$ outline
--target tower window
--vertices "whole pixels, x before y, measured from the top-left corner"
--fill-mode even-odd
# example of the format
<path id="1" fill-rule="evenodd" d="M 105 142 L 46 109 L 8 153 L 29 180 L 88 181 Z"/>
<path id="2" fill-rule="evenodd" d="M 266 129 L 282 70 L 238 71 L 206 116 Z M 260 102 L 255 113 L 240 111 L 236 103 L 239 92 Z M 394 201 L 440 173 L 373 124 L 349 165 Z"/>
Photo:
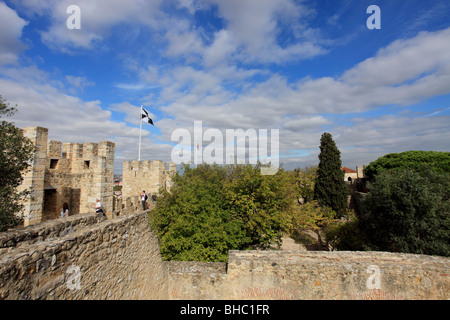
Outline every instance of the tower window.
<path id="1" fill-rule="evenodd" d="M 57 165 L 58 161 L 58 159 L 51 159 L 50 162 L 50 169 L 55 169 Z"/>

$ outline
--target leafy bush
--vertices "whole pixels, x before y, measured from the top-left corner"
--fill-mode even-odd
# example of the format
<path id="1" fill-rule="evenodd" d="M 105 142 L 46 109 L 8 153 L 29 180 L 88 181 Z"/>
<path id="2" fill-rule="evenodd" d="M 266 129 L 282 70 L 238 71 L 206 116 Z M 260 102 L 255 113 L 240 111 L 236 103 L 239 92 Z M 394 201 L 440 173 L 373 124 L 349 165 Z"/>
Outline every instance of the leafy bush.
<path id="1" fill-rule="evenodd" d="M 245 238 L 244 224 L 240 220 L 234 219 L 230 212 L 226 211 L 226 204 L 224 200 L 223 182 L 226 175 L 225 169 L 218 166 L 202 165 L 195 169 L 185 166 L 183 176 L 177 173 L 174 177 L 171 192 L 163 191 L 162 195 L 158 197 L 156 209 L 150 215 L 152 226 L 159 236 L 161 252 L 165 260 L 226 261 L 228 250 L 241 248 L 243 244 L 247 242 Z"/>
<path id="2" fill-rule="evenodd" d="M 327 241 L 333 250 L 348 251 L 358 251 L 363 250 L 364 247 L 362 234 L 359 229 L 358 218 L 353 211 L 348 210 L 347 215 L 346 213 L 345 218 L 333 221 L 325 226 L 325 233 Z"/>
<path id="3" fill-rule="evenodd" d="M 386 170 L 376 176 L 375 182 L 370 185 L 370 191 L 363 202 L 363 209 L 359 221 L 360 230 L 364 236 L 364 242 L 368 250 L 376 250 L 450 256 L 450 174 L 435 171 L 429 168 L 418 171 L 407 168 L 402 169 Z"/>
<path id="4" fill-rule="evenodd" d="M 310 166 L 304 169 L 300 168 L 296 168 L 294 171 L 294 176 L 296 180 L 297 189 L 298 197 L 301 197 L 305 203 L 314 200 L 314 192 L 315 182 L 317 178 L 317 174 L 318 166 Z"/>
<path id="5" fill-rule="evenodd" d="M 320 206 L 316 200 L 314 200 L 297 207 L 293 214 L 292 223 L 292 230 L 295 232 L 299 232 L 303 230 L 318 230 L 322 229 L 334 221 L 336 214 L 331 208 L 324 206 Z"/>
<path id="6" fill-rule="evenodd" d="M 288 228 L 290 219 L 289 213 L 295 203 L 294 198 L 292 175 L 280 169 L 275 175 L 264 176 L 260 174 L 260 166 L 238 165 L 223 167 L 205 164 L 193 169 L 186 164 L 183 175 L 177 173 L 173 179 L 173 185 L 170 192 L 163 191 L 157 202 L 156 208 L 150 215 L 152 227 L 159 236 L 161 252 L 165 260 L 219 261 L 226 262 L 228 251 L 233 249 L 266 248 L 272 244 L 280 241 L 282 233 Z"/>
<path id="7" fill-rule="evenodd" d="M 260 248 L 266 248 L 275 243 L 280 244 L 282 235 L 289 227 L 290 219 L 295 203 L 295 186 L 292 173 L 280 169 L 275 175 L 260 175 L 260 165 L 255 166 L 247 165 L 234 165 L 228 167 L 228 178 L 225 184 L 225 200 L 233 216 L 244 223 L 246 232 L 246 237 L 250 240 L 247 245 Z"/>

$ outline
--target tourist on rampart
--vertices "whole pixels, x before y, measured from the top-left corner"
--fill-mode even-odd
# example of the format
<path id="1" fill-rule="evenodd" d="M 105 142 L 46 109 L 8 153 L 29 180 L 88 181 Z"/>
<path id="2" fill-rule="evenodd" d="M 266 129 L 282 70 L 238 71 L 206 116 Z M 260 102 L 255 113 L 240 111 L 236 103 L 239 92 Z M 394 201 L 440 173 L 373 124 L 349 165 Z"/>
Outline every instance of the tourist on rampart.
<path id="1" fill-rule="evenodd" d="M 69 208 L 67 203 L 64 203 L 63 206 L 63 208 L 60 214 L 61 218 L 69 216 Z"/>
<path id="2" fill-rule="evenodd" d="M 102 205 L 99 198 L 96 199 L 96 204 L 94 206 L 95 211 L 96 209 L 96 213 L 101 213 L 105 214 L 104 213 L 102 209 Z"/>
<path id="3" fill-rule="evenodd" d="M 141 195 L 141 199 L 144 212 L 146 209 L 146 202 L 148 198 L 148 197 L 145 192 L 144 190 L 142 194 Z"/>

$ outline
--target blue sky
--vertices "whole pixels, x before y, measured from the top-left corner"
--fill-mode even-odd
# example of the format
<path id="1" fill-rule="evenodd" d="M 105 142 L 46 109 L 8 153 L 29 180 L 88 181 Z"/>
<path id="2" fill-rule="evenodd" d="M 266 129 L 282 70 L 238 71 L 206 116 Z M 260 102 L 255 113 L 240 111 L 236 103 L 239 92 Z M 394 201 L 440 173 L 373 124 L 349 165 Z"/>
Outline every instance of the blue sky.
<path id="1" fill-rule="evenodd" d="M 143 123 L 141 159 L 170 161 L 173 144 L 170 136 L 177 127 L 192 130 L 194 121 L 202 120 L 204 128 L 233 129 L 280 129 L 280 158 L 287 169 L 318 164 L 320 135 L 330 131 L 340 150 L 343 165 L 351 168 L 368 163 L 387 153 L 414 150 L 450 151 L 450 1 L 388 0 L 301 1 L 289 0 L 107 0 L 90 1 L 84 0 L 12 0 L 0 2 L 0 94 L 19 109 L 12 119 L 19 127 L 40 126 L 49 128 L 50 139 L 66 142 L 93 142 L 108 140 L 116 143 L 116 172 L 120 173 L 123 160 L 137 160 L 139 128 L 139 108 L 141 104 L 152 114 L 155 127 Z M 366 11 L 370 5 L 378 5 L 381 11 L 381 29 L 369 30 L 365 24 L 370 15 Z M 67 29 L 67 9 L 71 4 L 80 7 L 81 29 Z"/>

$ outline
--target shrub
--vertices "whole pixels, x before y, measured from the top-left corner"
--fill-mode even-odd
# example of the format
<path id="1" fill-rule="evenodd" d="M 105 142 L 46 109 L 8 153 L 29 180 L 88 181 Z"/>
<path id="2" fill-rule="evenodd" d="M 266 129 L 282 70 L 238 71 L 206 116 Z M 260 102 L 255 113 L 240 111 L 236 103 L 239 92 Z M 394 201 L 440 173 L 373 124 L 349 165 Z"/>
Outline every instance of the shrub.
<path id="1" fill-rule="evenodd" d="M 359 221 L 359 225 L 364 237 L 364 241 L 368 250 L 377 250 L 450 256 L 450 174 L 435 171 L 429 168 L 417 171 L 407 168 L 393 170 L 386 170 L 376 176 L 375 182 L 370 185 L 370 191 L 363 202 L 363 208 Z"/>

